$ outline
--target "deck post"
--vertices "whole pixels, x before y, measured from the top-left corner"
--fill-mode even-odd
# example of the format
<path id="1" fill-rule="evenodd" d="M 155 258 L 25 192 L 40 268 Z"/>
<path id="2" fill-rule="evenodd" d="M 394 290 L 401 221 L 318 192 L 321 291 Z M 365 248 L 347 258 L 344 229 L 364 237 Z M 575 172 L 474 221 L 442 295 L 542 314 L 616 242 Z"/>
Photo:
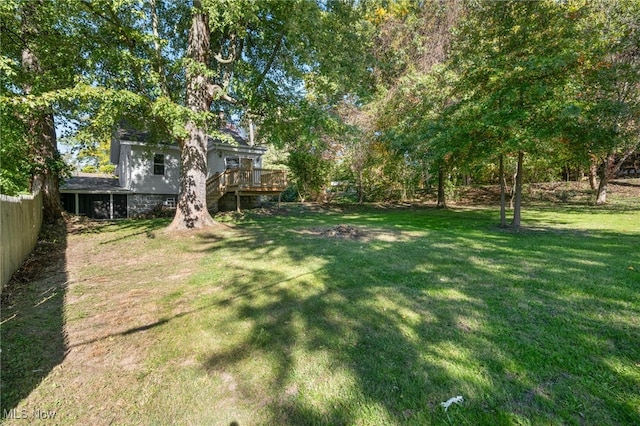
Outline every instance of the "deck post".
<path id="1" fill-rule="evenodd" d="M 239 214 L 241 212 L 240 201 L 240 195 L 239 191 L 236 190 L 235 192 L 236 198 L 236 209 Z"/>

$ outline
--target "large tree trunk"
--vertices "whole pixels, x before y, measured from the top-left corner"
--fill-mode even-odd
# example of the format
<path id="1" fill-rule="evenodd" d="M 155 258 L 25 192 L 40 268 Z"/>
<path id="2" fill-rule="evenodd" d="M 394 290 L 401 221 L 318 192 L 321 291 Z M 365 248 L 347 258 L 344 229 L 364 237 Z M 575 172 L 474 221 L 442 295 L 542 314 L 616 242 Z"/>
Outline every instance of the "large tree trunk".
<path id="1" fill-rule="evenodd" d="M 206 132 L 190 121 L 186 126 L 190 137 L 182 143 L 181 162 L 180 193 L 174 218 L 168 230 L 182 230 L 206 227 L 212 225 L 214 221 L 208 211 L 206 203 L 206 184 L 207 172 L 206 151 L 207 141 Z"/>
<path id="2" fill-rule="evenodd" d="M 53 114 L 46 111 L 40 111 L 27 119 L 29 131 L 30 155 L 35 168 L 31 183 L 31 191 L 41 190 L 43 203 L 43 220 L 47 223 L 53 223 L 62 218 L 61 196 L 59 191 L 60 175 L 59 167 L 62 163 L 57 147 L 57 142 Z"/>
<path id="3" fill-rule="evenodd" d="M 446 208 L 445 187 L 444 189 L 445 179 L 445 172 L 444 167 L 440 167 L 438 171 L 438 191 L 437 208 Z"/>
<path id="4" fill-rule="evenodd" d="M 49 108 L 42 107 L 27 113 L 24 119 L 28 130 L 27 141 L 29 148 L 29 155 L 33 165 L 33 171 L 30 186 L 31 191 L 41 191 L 43 198 L 43 220 L 47 223 L 53 223 L 62 218 L 62 209 L 59 190 L 60 173 L 62 162 L 58 151 L 53 114 Z M 22 13 L 22 34 L 26 42 L 21 53 L 22 68 L 29 76 L 31 81 L 36 81 L 43 70 L 37 57 L 28 44 L 30 40 L 36 37 L 38 32 L 36 10 L 43 3 L 34 1 L 25 3 Z M 31 94 L 34 89 L 30 81 L 23 85 L 24 94 Z"/>
<path id="5" fill-rule="evenodd" d="M 186 126 L 188 133 L 188 138 L 180 142 L 181 152 L 181 166 L 180 191 L 175 216 L 168 230 L 183 230 L 207 227 L 215 222 L 207 210 L 206 199 L 207 155 L 207 138 L 206 129 L 191 118 Z M 200 66 L 187 65 L 187 85 L 186 102 L 189 109 L 195 114 L 207 112 L 211 104 L 211 96 L 209 92 L 207 79 L 199 67 L 206 67 L 208 63 L 210 36 L 209 26 L 207 17 L 200 9 L 200 1 L 194 1 L 194 14 L 189 34 L 188 57 Z"/>
<path id="6" fill-rule="evenodd" d="M 597 171 L 598 167 L 597 160 L 595 156 L 591 156 L 589 171 L 589 184 L 592 191 L 595 191 L 597 188 Z"/>
<path id="7" fill-rule="evenodd" d="M 522 192 L 523 170 L 523 162 L 524 154 L 521 150 L 518 154 L 517 173 L 515 183 L 515 194 L 514 211 L 513 220 L 511 224 L 512 228 L 519 228 L 521 224 L 521 212 Z"/>
<path id="8" fill-rule="evenodd" d="M 510 202 L 509 207 L 510 209 L 514 209 L 514 205 L 516 192 L 516 188 L 518 171 L 518 170 L 516 165 L 516 170 L 514 174 L 513 174 L 511 190 Z"/>
<path id="9" fill-rule="evenodd" d="M 600 181 L 598 187 L 596 201 L 596 205 L 601 205 L 606 204 L 607 200 L 607 194 L 608 184 L 609 180 L 613 177 L 614 173 L 615 165 L 615 154 L 609 154 L 603 163 L 602 168 L 600 172 Z"/>
<path id="10" fill-rule="evenodd" d="M 500 191 L 500 226 L 504 228 L 507 226 L 506 219 L 506 183 L 504 171 L 504 155 L 501 153 L 499 163 L 499 169 Z"/>
<path id="11" fill-rule="evenodd" d="M 361 167 L 360 166 L 357 175 L 357 184 L 358 202 L 359 204 L 363 204 L 364 200 L 364 196 L 363 177 L 363 172 Z"/>
<path id="12" fill-rule="evenodd" d="M 600 182 L 598 186 L 596 201 L 597 206 L 607 203 L 607 187 L 610 180 L 614 179 L 617 174 L 624 163 L 636 150 L 640 142 L 628 148 L 627 151 L 619 155 L 618 161 L 616 161 L 616 153 L 610 153 L 605 160 L 600 174 Z"/>

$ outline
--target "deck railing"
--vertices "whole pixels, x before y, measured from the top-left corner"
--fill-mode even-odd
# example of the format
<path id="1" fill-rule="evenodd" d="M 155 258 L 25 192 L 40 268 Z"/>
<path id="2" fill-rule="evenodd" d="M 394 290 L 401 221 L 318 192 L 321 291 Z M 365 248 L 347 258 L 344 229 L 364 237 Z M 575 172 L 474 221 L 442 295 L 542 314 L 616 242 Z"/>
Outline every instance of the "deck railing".
<path id="1" fill-rule="evenodd" d="M 212 194 L 219 194 L 224 193 L 226 186 L 226 172 L 220 172 L 213 175 L 207 179 L 206 186 L 206 191 L 207 195 Z"/>
<path id="2" fill-rule="evenodd" d="M 260 192 L 279 192 L 286 189 L 287 183 L 286 170 L 264 169 L 259 169 L 229 169 L 223 172 L 217 173 L 207 180 L 207 194 L 217 194 L 222 195 L 226 192 L 233 191 Z"/>

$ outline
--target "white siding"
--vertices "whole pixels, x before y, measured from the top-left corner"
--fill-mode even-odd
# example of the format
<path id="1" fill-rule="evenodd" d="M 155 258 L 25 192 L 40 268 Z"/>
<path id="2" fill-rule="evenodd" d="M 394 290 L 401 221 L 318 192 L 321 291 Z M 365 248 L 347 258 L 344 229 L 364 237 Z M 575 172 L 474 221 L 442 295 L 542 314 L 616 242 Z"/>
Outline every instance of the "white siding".
<path id="1" fill-rule="evenodd" d="M 238 147 L 220 144 L 210 144 L 207 159 L 208 164 L 207 165 L 209 171 L 208 175 L 210 176 L 214 174 L 225 170 L 225 157 L 249 158 L 253 159 L 253 166 L 256 168 L 262 168 L 262 156 L 268 150 L 263 147 L 254 147 L 242 146 Z"/>
<path id="2" fill-rule="evenodd" d="M 225 168 L 224 157 L 220 157 L 219 152 L 215 150 L 210 150 L 207 155 L 208 176 L 211 176 L 219 172 L 224 171 Z"/>
<path id="3" fill-rule="evenodd" d="M 119 146 L 119 156 L 118 169 L 120 186 L 137 194 L 178 194 L 179 190 L 180 164 L 180 152 L 177 146 L 153 149 L 140 142 L 120 141 Z M 254 167 L 258 168 L 262 167 L 262 157 L 267 149 L 263 147 L 233 146 L 217 143 L 210 143 L 207 157 L 209 176 L 225 170 L 225 157 L 250 158 L 254 160 Z M 165 175 L 153 175 L 153 157 L 154 153 L 164 154 L 165 164 Z"/>
<path id="4" fill-rule="evenodd" d="M 177 194 L 179 189 L 180 164 L 179 157 L 179 151 L 176 147 L 163 150 L 148 150 L 141 146 L 131 145 L 129 186 L 127 188 L 136 193 L 159 194 Z M 164 154 L 164 175 L 153 175 L 153 153 Z"/>
<path id="5" fill-rule="evenodd" d="M 130 166 L 131 160 L 131 145 L 120 145 L 119 159 L 118 170 L 119 182 L 120 186 L 125 189 L 130 189 L 131 181 L 131 170 Z"/>

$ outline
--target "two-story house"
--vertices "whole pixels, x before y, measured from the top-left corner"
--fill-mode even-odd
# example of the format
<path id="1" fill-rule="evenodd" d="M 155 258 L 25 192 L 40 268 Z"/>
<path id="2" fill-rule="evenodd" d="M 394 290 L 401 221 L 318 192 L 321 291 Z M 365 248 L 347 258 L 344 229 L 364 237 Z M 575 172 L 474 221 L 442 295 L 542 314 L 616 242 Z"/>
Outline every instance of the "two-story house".
<path id="1" fill-rule="evenodd" d="M 144 133 L 121 129 L 111 143 L 110 160 L 116 167 L 115 173 L 116 177 L 84 174 L 72 177 L 63 184 L 60 191 L 65 210 L 77 214 L 100 219 L 113 219 L 139 216 L 158 208 L 175 208 L 179 190 L 180 168 L 180 152 L 177 144 L 149 144 Z M 261 146 L 252 146 L 233 129 L 221 129 L 222 136 L 209 138 L 207 149 L 208 179 L 207 184 L 207 206 L 212 211 L 217 211 L 220 206 L 227 210 L 231 206 L 254 207 L 258 196 L 278 194 L 286 188 L 286 173 L 281 170 L 266 170 L 262 168 L 262 159 L 268 148 Z"/>

